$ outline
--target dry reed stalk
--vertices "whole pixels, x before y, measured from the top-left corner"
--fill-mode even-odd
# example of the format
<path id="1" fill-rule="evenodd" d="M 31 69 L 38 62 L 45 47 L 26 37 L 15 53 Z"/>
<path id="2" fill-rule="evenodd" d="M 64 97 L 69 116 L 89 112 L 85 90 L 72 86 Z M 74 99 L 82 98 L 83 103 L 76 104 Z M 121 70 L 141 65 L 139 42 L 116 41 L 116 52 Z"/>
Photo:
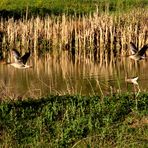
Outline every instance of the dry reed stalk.
<path id="1" fill-rule="evenodd" d="M 6 52 L 14 47 L 19 49 L 21 52 L 25 52 L 27 50 L 31 50 L 36 63 L 39 56 L 49 51 L 52 56 L 60 60 L 61 55 L 63 50 L 67 50 L 72 56 L 75 61 L 81 61 L 82 58 L 84 62 L 88 60 L 100 62 L 100 65 L 104 64 L 112 63 L 118 55 L 124 55 L 128 53 L 129 42 L 132 41 L 139 47 L 147 43 L 148 38 L 147 37 L 148 32 L 147 19 L 148 16 L 145 10 L 140 10 L 138 11 L 133 11 L 127 14 L 120 14 L 117 16 L 107 14 L 100 14 L 96 11 L 93 15 L 78 17 L 66 16 L 65 14 L 56 17 L 50 16 L 43 18 L 38 17 L 34 18 L 33 17 L 29 20 L 24 19 L 20 20 L 15 20 L 12 18 L 7 21 L 2 18 L 0 20 L 0 26 L 1 30 L 5 33 L 2 40 L 2 51 Z"/>

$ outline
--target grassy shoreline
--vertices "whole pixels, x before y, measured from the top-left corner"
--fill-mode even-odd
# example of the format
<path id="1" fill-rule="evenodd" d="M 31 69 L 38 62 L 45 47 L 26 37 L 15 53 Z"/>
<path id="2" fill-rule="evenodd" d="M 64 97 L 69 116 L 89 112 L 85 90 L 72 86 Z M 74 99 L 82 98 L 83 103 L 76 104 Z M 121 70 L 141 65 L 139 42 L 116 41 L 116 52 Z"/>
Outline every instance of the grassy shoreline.
<path id="1" fill-rule="evenodd" d="M 7 16 L 11 17 L 14 16 L 15 18 L 19 18 L 26 15 L 26 12 L 28 16 L 33 15 L 37 15 L 44 16 L 47 14 L 52 15 L 50 14 L 59 15 L 63 13 L 70 15 L 68 14 L 87 14 L 92 13 L 97 10 L 95 9 L 97 8 L 99 12 L 120 12 L 125 11 L 136 8 L 147 8 L 148 4 L 148 2 L 145 0 L 127 0 L 129 1 L 124 0 L 120 1 L 115 0 L 105 0 L 107 1 L 100 0 L 102 1 L 90 0 L 85 1 L 79 0 L 75 0 L 71 1 L 67 0 L 62 1 L 58 0 L 47 0 L 49 1 L 41 0 L 32 1 L 30 0 L 23 1 L 17 0 L 2 0 L 0 3 L 0 8 L 1 16 L 5 17 Z"/>
<path id="2" fill-rule="evenodd" d="M 0 110 L 1 114 L 0 121 L 0 142 L 1 146 L 12 147 L 24 147 L 29 146 L 38 147 L 42 146 L 43 147 L 92 147 L 100 146 L 99 147 L 145 147 L 148 140 L 147 137 L 148 132 L 147 128 L 148 118 L 147 110 L 148 106 L 148 94 L 139 94 L 137 97 L 133 94 L 125 94 L 123 95 L 118 95 L 107 97 L 102 98 L 98 96 L 89 97 L 81 96 L 50 96 L 34 100 L 30 98 L 26 100 L 4 101 L 0 103 Z"/>

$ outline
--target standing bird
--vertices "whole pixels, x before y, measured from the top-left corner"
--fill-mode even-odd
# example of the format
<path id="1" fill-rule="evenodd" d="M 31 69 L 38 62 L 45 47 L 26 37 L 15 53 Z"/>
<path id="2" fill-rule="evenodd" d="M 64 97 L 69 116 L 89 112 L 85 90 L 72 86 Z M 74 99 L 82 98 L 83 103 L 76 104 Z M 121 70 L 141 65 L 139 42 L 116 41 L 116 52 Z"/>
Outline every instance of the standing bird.
<path id="1" fill-rule="evenodd" d="M 27 61 L 30 55 L 30 51 L 25 53 L 22 57 L 19 52 L 15 49 L 12 49 L 12 53 L 14 57 L 15 62 L 11 63 L 6 63 L 9 64 L 14 67 L 20 69 L 22 69 L 31 68 L 32 66 L 26 64 Z"/>
<path id="2" fill-rule="evenodd" d="M 143 46 L 138 52 L 138 49 L 135 45 L 134 43 L 130 42 L 131 50 L 132 55 L 129 56 L 130 58 L 137 61 L 143 59 L 145 59 L 147 57 L 143 54 L 145 54 L 147 49 L 148 49 L 148 44 Z"/>

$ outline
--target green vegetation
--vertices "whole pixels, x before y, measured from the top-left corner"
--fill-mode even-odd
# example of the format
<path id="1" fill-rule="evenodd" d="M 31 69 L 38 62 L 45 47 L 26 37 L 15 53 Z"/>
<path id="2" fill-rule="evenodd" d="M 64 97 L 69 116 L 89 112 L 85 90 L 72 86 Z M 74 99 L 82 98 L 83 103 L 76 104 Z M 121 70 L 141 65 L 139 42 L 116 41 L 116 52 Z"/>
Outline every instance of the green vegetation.
<path id="1" fill-rule="evenodd" d="M 77 14 L 93 12 L 98 8 L 99 11 L 120 11 L 124 10 L 133 9 L 134 7 L 139 8 L 139 7 L 142 8 L 147 7 L 148 3 L 148 1 L 146 0 L 120 0 L 122 1 L 114 0 L 89 0 L 44 0 L 1 0 L 0 3 L 0 9 L 1 13 L 4 17 L 6 15 L 11 15 L 16 17 L 20 17 L 26 13 L 26 11 L 30 14 L 36 15 L 38 14 L 43 16 L 44 15 L 47 13 L 50 14 L 59 14 L 63 13 L 72 14 Z"/>
<path id="2" fill-rule="evenodd" d="M 8 101 L 4 101 L 0 103 L 0 143 L 2 147 L 70 147 L 136 147 L 140 148 L 145 147 L 148 142 L 147 136 L 148 134 L 148 114 L 147 110 L 148 106 L 148 95 L 144 94 L 139 94 L 137 97 L 133 94 L 127 94 L 125 95 L 118 95 L 109 97 L 101 98 L 97 96 L 92 97 L 72 96 L 51 96 L 34 100 L 30 98 L 26 100 Z"/>

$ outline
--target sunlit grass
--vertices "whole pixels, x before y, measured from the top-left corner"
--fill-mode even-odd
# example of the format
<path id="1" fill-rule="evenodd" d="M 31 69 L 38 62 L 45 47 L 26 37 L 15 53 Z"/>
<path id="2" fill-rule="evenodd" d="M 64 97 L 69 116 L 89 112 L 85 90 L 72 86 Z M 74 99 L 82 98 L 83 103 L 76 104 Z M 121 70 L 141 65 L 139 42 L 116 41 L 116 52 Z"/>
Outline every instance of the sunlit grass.
<path id="1" fill-rule="evenodd" d="M 100 98 L 99 96 L 88 97 L 78 96 L 50 96 L 42 98 L 36 100 L 29 98 L 23 101 L 2 101 L 0 104 L 0 110 L 1 114 L 0 121 L 0 131 L 1 135 L 0 138 L 1 146 L 6 147 L 18 147 L 31 146 L 38 147 L 42 146 L 55 147 L 84 147 L 88 146 L 93 147 L 99 146 L 100 147 L 145 147 L 147 142 L 147 136 L 148 132 L 147 127 L 148 118 L 147 114 L 148 102 L 148 96 L 145 94 L 140 94 L 136 97 L 131 94 L 126 94 L 124 95 L 118 95 L 107 97 Z"/>
<path id="2" fill-rule="evenodd" d="M 29 17 L 32 15 L 38 15 L 45 16 L 46 14 L 53 15 L 51 14 L 59 15 L 63 13 L 70 14 L 70 15 L 77 14 L 85 14 L 92 13 L 94 12 L 97 7 L 99 11 L 100 12 L 122 12 L 130 10 L 128 9 L 139 8 L 147 8 L 148 4 L 148 2 L 145 0 L 119 0 L 121 1 L 115 0 L 98 0 L 100 1 L 94 0 L 71 0 L 73 1 L 67 0 L 62 1 L 60 0 L 38 0 L 34 1 L 30 0 L 1 0 L 0 3 L 0 10 L 2 15 L 6 17 L 9 16 L 13 16 L 16 18 L 22 17 L 28 15 Z"/>

